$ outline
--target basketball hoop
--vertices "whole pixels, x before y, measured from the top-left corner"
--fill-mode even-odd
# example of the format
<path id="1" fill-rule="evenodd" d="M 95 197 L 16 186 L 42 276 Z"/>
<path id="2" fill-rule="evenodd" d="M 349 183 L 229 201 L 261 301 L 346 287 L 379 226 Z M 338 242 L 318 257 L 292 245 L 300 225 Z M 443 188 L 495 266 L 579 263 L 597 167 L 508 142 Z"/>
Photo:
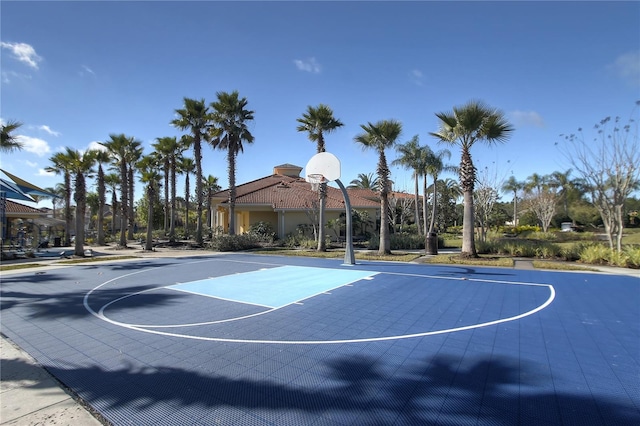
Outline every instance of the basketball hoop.
<path id="1" fill-rule="evenodd" d="M 325 183 L 326 181 L 324 175 L 320 174 L 309 174 L 306 176 L 306 180 L 311 184 L 311 187 L 312 191 L 319 191 L 320 185 L 321 183 Z"/>

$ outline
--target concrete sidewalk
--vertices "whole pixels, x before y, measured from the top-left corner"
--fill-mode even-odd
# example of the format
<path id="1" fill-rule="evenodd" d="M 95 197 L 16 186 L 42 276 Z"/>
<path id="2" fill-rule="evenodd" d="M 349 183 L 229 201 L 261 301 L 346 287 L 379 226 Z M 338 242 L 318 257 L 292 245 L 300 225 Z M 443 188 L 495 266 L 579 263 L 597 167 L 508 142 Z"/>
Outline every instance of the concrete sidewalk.
<path id="1" fill-rule="evenodd" d="M 62 388 L 61 384 L 55 379 L 31 357 L 3 336 L 0 340 L 0 425 L 32 426 L 49 424 L 75 426 L 80 425 L 87 426 L 103 424 Z"/>

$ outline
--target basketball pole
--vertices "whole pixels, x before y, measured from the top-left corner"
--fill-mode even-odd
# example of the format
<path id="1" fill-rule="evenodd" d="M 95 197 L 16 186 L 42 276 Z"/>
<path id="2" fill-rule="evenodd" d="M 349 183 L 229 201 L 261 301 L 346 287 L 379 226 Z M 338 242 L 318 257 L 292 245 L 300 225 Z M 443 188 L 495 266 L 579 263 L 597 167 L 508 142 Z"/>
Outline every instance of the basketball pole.
<path id="1" fill-rule="evenodd" d="M 353 247 L 352 224 L 352 218 L 351 207 L 349 197 L 345 187 L 339 179 L 334 180 L 338 185 L 342 192 L 344 198 L 346 211 L 346 243 L 344 263 L 346 265 L 355 265 L 355 259 Z"/>

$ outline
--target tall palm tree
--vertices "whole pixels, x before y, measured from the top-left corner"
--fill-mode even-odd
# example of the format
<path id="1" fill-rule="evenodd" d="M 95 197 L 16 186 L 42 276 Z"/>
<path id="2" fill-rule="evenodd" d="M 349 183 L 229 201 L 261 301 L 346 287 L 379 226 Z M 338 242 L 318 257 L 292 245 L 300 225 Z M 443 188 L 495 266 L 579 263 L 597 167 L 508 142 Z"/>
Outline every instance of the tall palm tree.
<path id="1" fill-rule="evenodd" d="M 365 174 L 360 172 L 357 179 L 353 179 L 348 186 L 349 188 L 368 189 L 375 191 L 379 190 L 379 185 L 378 178 L 372 173 Z"/>
<path id="2" fill-rule="evenodd" d="M 221 188 L 218 182 L 218 178 L 212 175 L 208 175 L 204 180 L 203 185 L 204 190 L 207 201 L 207 225 L 210 230 L 212 226 L 212 208 L 211 199 L 213 194 L 221 190 Z"/>
<path id="3" fill-rule="evenodd" d="M 430 134 L 443 143 L 461 146 L 461 158 L 459 170 L 460 185 L 464 195 L 463 236 L 463 241 L 461 253 L 462 257 L 477 257 L 474 235 L 475 214 L 473 200 L 473 194 L 476 177 L 476 170 L 473 164 L 470 149 L 478 141 L 484 142 L 489 145 L 508 140 L 513 130 L 512 126 L 507 122 L 502 112 L 486 105 L 480 101 L 473 100 L 461 106 L 453 107 L 453 112 L 440 112 L 435 115 L 440 121 L 439 130 Z"/>
<path id="4" fill-rule="evenodd" d="M 74 200 L 76 204 L 75 221 L 75 232 L 74 255 L 84 257 L 84 249 L 85 235 L 84 231 L 85 223 L 86 201 L 87 190 L 86 189 L 86 177 L 93 172 L 92 168 L 95 162 L 95 152 L 91 150 L 82 153 L 76 150 L 70 150 L 68 154 L 70 159 L 70 170 L 73 176 L 74 184 Z"/>
<path id="5" fill-rule="evenodd" d="M 182 157 L 180 162 L 178 163 L 177 170 L 181 173 L 185 173 L 185 206 L 186 210 L 184 224 L 184 230 L 185 238 L 188 239 L 189 237 L 189 222 L 190 188 L 190 174 L 194 173 L 196 168 L 195 163 L 193 159 L 188 157 Z"/>
<path id="6" fill-rule="evenodd" d="M 128 220 L 129 222 L 127 232 L 128 232 L 127 239 L 134 239 L 135 219 L 134 205 L 135 175 L 137 171 L 137 164 L 141 157 L 143 152 L 142 143 L 137 140 L 131 140 L 128 146 L 127 155 L 127 169 L 128 191 L 129 191 L 128 198 L 129 202 L 128 207 L 129 210 L 128 215 Z"/>
<path id="7" fill-rule="evenodd" d="M 71 204 L 71 196 L 72 192 L 71 181 L 71 164 L 73 152 L 70 148 L 66 148 L 66 150 L 62 152 L 58 152 L 48 159 L 53 164 L 45 168 L 46 171 L 63 175 L 64 195 L 64 209 L 65 231 L 63 246 L 70 246 L 70 232 L 72 219 Z"/>
<path id="8" fill-rule="evenodd" d="M 98 245 L 105 245 L 104 220 L 104 210 L 106 202 L 106 190 L 105 175 L 103 165 L 108 163 L 111 161 L 111 157 L 107 151 L 103 150 L 95 150 L 94 157 L 98 166 L 97 173 L 97 190 L 98 200 L 97 223 L 97 241 Z"/>
<path id="9" fill-rule="evenodd" d="M 4 124 L 0 124 L 0 152 L 6 153 L 11 152 L 15 150 L 21 150 L 23 146 L 22 142 L 14 135 L 12 133 L 22 126 L 22 123 L 14 120 L 12 120 Z"/>
<path id="10" fill-rule="evenodd" d="M 106 147 L 111 156 L 113 164 L 119 170 L 121 196 L 120 201 L 120 208 L 121 212 L 120 223 L 120 237 L 119 244 L 122 248 L 127 246 L 128 231 L 130 210 L 128 205 L 131 203 L 129 186 L 135 183 L 129 180 L 129 166 L 128 162 L 131 157 L 130 151 L 132 146 L 140 144 L 135 139 L 124 134 L 110 134 L 108 141 L 99 143 Z"/>
<path id="11" fill-rule="evenodd" d="M 519 181 L 512 175 L 502 186 L 502 191 L 509 192 L 513 193 L 513 204 L 514 208 L 513 219 L 513 224 L 515 228 L 518 223 L 517 207 L 518 205 L 518 192 L 524 189 L 524 183 Z"/>
<path id="12" fill-rule="evenodd" d="M 162 178 L 162 174 L 158 170 L 161 165 L 164 161 L 161 156 L 155 153 L 142 157 L 137 163 L 137 167 L 141 172 L 141 181 L 146 184 L 146 194 L 148 210 L 147 219 L 147 226 L 145 246 L 145 250 L 149 251 L 153 250 L 153 229 L 154 207 L 156 195 L 159 188 L 159 183 Z"/>
<path id="13" fill-rule="evenodd" d="M 400 165 L 407 169 L 412 170 L 412 175 L 414 178 L 414 212 L 415 222 L 417 225 L 418 235 L 422 234 L 422 229 L 419 225 L 420 221 L 419 202 L 419 179 L 421 167 L 421 160 L 423 157 L 423 151 L 419 143 L 419 135 L 414 135 L 411 140 L 407 141 L 406 143 L 397 145 L 396 147 L 399 157 L 391 162 L 392 165 Z"/>
<path id="14" fill-rule="evenodd" d="M 395 120 L 381 120 L 374 124 L 370 123 L 360 126 L 364 132 L 355 136 L 354 141 L 362 145 L 363 149 L 375 149 L 378 153 L 378 159 L 377 172 L 380 185 L 381 211 L 381 218 L 380 241 L 379 254 L 390 254 L 390 244 L 388 211 L 389 207 L 388 194 L 390 187 L 390 182 L 389 177 L 390 173 L 386 159 L 385 150 L 394 146 L 402 131 L 402 124 Z"/>
<path id="15" fill-rule="evenodd" d="M 236 191 L 235 177 L 236 169 L 236 157 L 238 153 L 243 152 L 243 142 L 250 144 L 255 140 L 248 128 L 248 123 L 254 119 L 254 111 L 247 110 L 247 98 L 240 98 L 237 90 L 231 93 L 223 92 L 217 92 L 217 101 L 210 104 L 213 111 L 212 118 L 215 127 L 213 134 L 214 138 L 212 142 L 214 148 L 226 150 L 227 154 L 229 189 L 229 235 L 235 235 L 235 213 Z M 197 191 L 202 198 L 202 177 L 200 174 Z"/>
<path id="16" fill-rule="evenodd" d="M 186 130 L 190 132 L 191 139 L 190 141 L 193 148 L 195 162 L 196 180 L 197 214 L 196 231 L 195 240 L 198 245 L 203 244 L 202 231 L 202 207 L 203 203 L 202 196 L 202 141 L 209 141 L 210 137 L 211 117 L 207 106 L 204 99 L 196 100 L 184 97 L 184 107 L 175 111 L 178 117 L 170 123 L 181 130 Z"/>
<path id="17" fill-rule="evenodd" d="M 111 210 L 112 214 L 111 225 L 111 234 L 113 237 L 116 233 L 116 222 L 118 207 L 117 193 L 120 185 L 121 180 L 118 173 L 109 173 L 104 176 L 104 180 L 105 186 L 109 188 L 111 192 Z"/>
<path id="18" fill-rule="evenodd" d="M 320 103 L 317 107 L 308 106 L 306 112 L 296 121 L 298 122 L 297 131 L 302 132 L 308 132 L 308 136 L 309 140 L 316 143 L 317 147 L 317 153 L 325 152 L 325 142 L 324 137 L 325 133 L 330 133 L 343 126 L 342 122 L 334 117 L 332 109 L 328 106 Z M 321 183 L 319 187 L 319 196 L 320 206 L 319 210 L 318 243 L 317 251 L 326 251 L 325 224 L 325 215 L 327 191 L 327 183 Z"/>

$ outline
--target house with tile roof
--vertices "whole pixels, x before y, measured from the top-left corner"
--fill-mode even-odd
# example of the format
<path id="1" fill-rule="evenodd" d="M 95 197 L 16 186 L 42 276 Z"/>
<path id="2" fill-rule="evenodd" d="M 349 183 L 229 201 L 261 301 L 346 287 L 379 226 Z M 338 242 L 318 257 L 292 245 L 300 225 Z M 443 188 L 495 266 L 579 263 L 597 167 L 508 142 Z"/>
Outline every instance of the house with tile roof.
<path id="1" fill-rule="evenodd" d="M 3 243 L 5 242 L 21 245 L 25 244 L 27 239 L 35 239 L 44 238 L 53 230 L 64 230 L 65 221 L 51 217 L 46 210 L 28 206 L 9 199 L 4 199 L 4 217 L 2 221 L 2 233 Z"/>
<path id="2" fill-rule="evenodd" d="M 248 232 L 251 225 L 261 222 L 270 223 L 279 238 L 283 238 L 297 231 L 299 227 L 312 225 L 319 205 L 318 192 L 312 190 L 310 185 L 300 174 L 302 167 L 290 164 L 281 164 L 273 168 L 273 174 L 236 186 L 236 233 L 240 234 Z M 377 222 L 380 216 L 380 202 L 374 191 L 368 191 L 367 196 L 355 190 L 347 189 L 352 209 L 369 213 L 369 217 Z M 215 193 L 212 197 L 212 228 L 228 232 L 229 214 L 229 189 Z M 345 211 L 345 204 L 341 190 L 328 185 L 325 215 L 327 221 L 339 218 Z"/>

